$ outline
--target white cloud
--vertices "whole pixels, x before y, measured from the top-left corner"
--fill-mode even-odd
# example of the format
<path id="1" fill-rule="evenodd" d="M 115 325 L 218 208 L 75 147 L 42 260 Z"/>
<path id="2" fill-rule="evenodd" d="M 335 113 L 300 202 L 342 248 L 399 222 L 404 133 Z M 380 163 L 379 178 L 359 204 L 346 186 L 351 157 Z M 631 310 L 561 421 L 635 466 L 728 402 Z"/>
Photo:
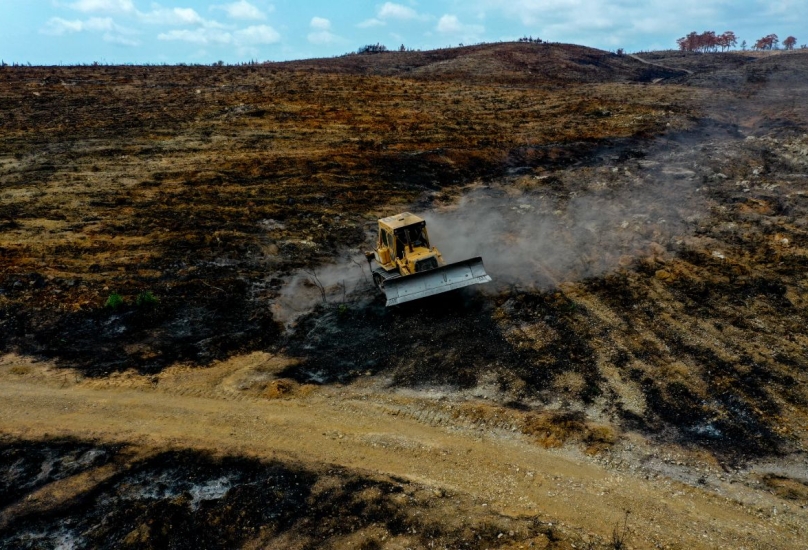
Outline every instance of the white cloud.
<path id="1" fill-rule="evenodd" d="M 158 35 L 158 40 L 171 41 L 181 41 L 199 44 L 229 44 L 233 42 L 233 37 L 231 33 L 220 29 L 201 27 L 193 30 L 185 29 L 176 29 L 165 32 Z"/>
<path id="2" fill-rule="evenodd" d="M 92 12 L 130 13 L 132 13 L 136 11 L 132 0 L 78 0 L 68 5 L 70 8 L 87 13 Z"/>
<path id="3" fill-rule="evenodd" d="M 444 14 L 437 23 L 436 30 L 441 33 L 448 35 L 460 36 L 466 39 L 477 37 L 484 33 L 484 27 L 480 25 L 468 24 L 461 23 L 457 16 L 449 14 Z"/>
<path id="4" fill-rule="evenodd" d="M 328 19 L 320 17 L 313 17 L 310 22 L 310 26 L 313 30 L 307 36 L 308 41 L 313 44 L 319 45 L 342 42 L 344 41 L 342 38 L 334 34 L 330 31 L 331 27 L 331 23 Z"/>
<path id="5" fill-rule="evenodd" d="M 331 23 L 328 19 L 320 17 L 313 17 L 310 23 L 311 28 L 321 30 L 329 30 L 331 27 Z"/>
<path id="6" fill-rule="evenodd" d="M 204 25 L 208 22 L 203 18 L 192 8 L 162 8 L 158 7 L 149 12 L 143 13 L 138 12 L 138 18 L 142 21 L 149 24 L 172 26 L 195 25 Z"/>
<path id="7" fill-rule="evenodd" d="M 122 35 L 110 33 L 105 33 L 102 39 L 106 42 L 130 47 L 136 47 L 141 45 L 141 42 Z"/>
<path id="8" fill-rule="evenodd" d="M 158 40 L 171 41 L 182 41 L 197 44 L 232 44 L 239 47 L 273 44 L 280 41 L 281 35 L 268 25 L 258 25 L 231 32 L 219 28 L 203 27 L 195 29 L 175 29 L 158 35 Z"/>
<path id="9" fill-rule="evenodd" d="M 259 8 L 245 0 L 240 0 L 240 1 L 228 4 L 213 6 L 213 9 L 217 9 L 224 10 L 229 18 L 243 20 L 262 20 L 266 19 L 266 15 Z"/>
<path id="10" fill-rule="evenodd" d="M 136 9 L 132 0 L 78 0 L 69 4 L 68 7 L 83 12 L 106 12 L 122 14 L 132 17 L 142 23 L 166 26 L 190 26 L 199 25 L 213 27 L 224 27 L 220 23 L 204 19 L 194 8 L 180 7 L 163 7 L 156 3 L 153 3 L 150 11 L 143 12 Z M 226 5 L 229 14 L 246 16 L 251 14 L 249 8 L 255 8 L 244 0 L 231 4 Z"/>
<path id="11" fill-rule="evenodd" d="M 307 39 L 310 43 L 319 45 L 332 43 L 340 41 L 338 36 L 328 31 L 319 31 L 307 34 Z"/>
<path id="12" fill-rule="evenodd" d="M 710 21 L 723 10 L 723 6 L 733 5 L 729 0 L 715 0 L 711 3 L 700 0 L 678 0 L 674 3 L 667 0 L 649 0 L 645 2 L 629 2 L 621 0 L 512 0 L 503 3 L 499 0 L 475 0 L 474 5 L 484 13 L 496 13 L 520 20 L 525 26 L 538 26 L 542 28 L 554 25 L 563 25 L 569 28 L 579 29 L 630 28 L 637 19 L 656 19 L 659 23 L 652 24 L 661 27 L 675 28 L 682 25 L 688 28 L 693 25 L 693 21 Z"/>
<path id="13" fill-rule="evenodd" d="M 49 20 L 48 20 L 41 31 L 43 34 L 54 35 L 62 35 L 68 33 L 81 32 L 83 29 L 83 22 L 79 20 L 70 21 L 57 17 L 53 17 Z"/>
<path id="14" fill-rule="evenodd" d="M 233 33 L 235 44 L 240 46 L 253 45 L 263 45 L 276 43 L 280 41 L 281 37 L 277 31 L 268 25 L 259 25 L 255 26 L 251 26 Z"/>
<path id="15" fill-rule="evenodd" d="M 54 17 L 47 21 L 41 32 L 44 34 L 60 36 L 65 34 L 69 34 L 88 31 L 108 31 L 117 30 L 117 27 L 111 18 L 91 18 L 87 20 L 72 20 L 72 21 L 57 17 Z"/>
<path id="16" fill-rule="evenodd" d="M 132 37 L 137 32 L 118 25 L 109 17 L 102 18 L 96 17 L 85 20 L 67 20 L 62 18 L 52 17 L 45 25 L 40 32 L 44 34 L 56 36 L 86 32 L 95 33 L 103 33 L 102 38 L 104 42 L 132 47 L 140 45 L 140 42 Z"/>
<path id="17" fill-rule="evenodd" d="M 370 28 L 375 27 L 382 26 L 386 25 L 386 23 L 376 18 L 372 18 L 359 23 L 356 26 L 360 28 Z"/>
<path id="18" fill-rule="evenodd" d="M 164 7 L 157 3 L 152 3 L 149 11 L 139 11 L 132 0 L 76 0 L 64 5 L 78 11 L 118 14 L 142 25 L 152 25 L 164 27 L 187 27 L 167 29 L 156 36 L 159 41 L 175 41 L 201 45 L 228 45 L 243 53 L 257 54 L 259 46 L 280 42 L 282 36 L 269 25 L 262 24 L 238 28 L 234 25 L 225 25 L 215 20 L 204 19 L 195 9 L 188 7 Z M 55 17 L 47 22 L 40 31 L 44 34 L 61 35 L 90 31 L 99 33 L 106 43 L 128 46 L 140 46 L 140 41 L 132 37 L 138 33 L 118 25 L 109 17 L 71 20 Z M 229 3 L 215 5 L 210 8 L 223 10 L 229 19 L 253 20 L 266 18 L 265 13 L 246 0 L 237 0 Z M 313 29 L 326 34 L 318 39 L 330 41 L 336 37 L 329 34 L 330 22 L 323 18 L 313 18 L 311 24 Z"/>
<path id="19" fill-rule="evenodd" d="M 453 15 L 443 15 L 440 19 L 436 28 L 439 32 L 446 33 L 458 33 L 462 31 L 462 27 L 457 16 Z"/>
<path id="20" fill-rule="evenodd" d="M 424 19 L 415 10 L 409 7 L 391 2 L 387 2 L 378 10 L 378 18 L 384 20 L 384 19 L 407 20 Z"/>
<path id="21" fill-rule="evenodd" d="M 718 32 L 731 28 L 739 33 L 743 33 L 748 10 L 737 10 L 737 4 L 727 0 L 714 0 L 708 3 L 701 0 L 649 0 L 645 2 L 630 2 L 625 0 L 534 0 L 471 0 L 471 9 L 479 12 L 488 21 L 504 18 L 518 21 L 523 25 L 521 34 L 529 34 L 546 40 L 591 45 L 604 48 L 623 47 L 649 47 L 649 41 L 667 43 L 669 47 L 675 47 L 675 38 L 693 30 L 718 26 Z M 694 28 L 694 21 L 698 22 L 698 28 Z M 513 33 L 520 32 L 518 26 Z"/>
<path id="22" fill-rule="evenodd" d="M 493 0 L 484 0 L 484 4 L 494 11 L 498 11 L 512 17 L 517 17 L 525 25 L 533 25 L 541 23 L 553 22 L 559 19 L 576 18 L 585 18 L 593 13 L 592 8 L 599 11 L 597 3 L 590 0 L 510 0 L 506 3 L 500 3 Z"/>

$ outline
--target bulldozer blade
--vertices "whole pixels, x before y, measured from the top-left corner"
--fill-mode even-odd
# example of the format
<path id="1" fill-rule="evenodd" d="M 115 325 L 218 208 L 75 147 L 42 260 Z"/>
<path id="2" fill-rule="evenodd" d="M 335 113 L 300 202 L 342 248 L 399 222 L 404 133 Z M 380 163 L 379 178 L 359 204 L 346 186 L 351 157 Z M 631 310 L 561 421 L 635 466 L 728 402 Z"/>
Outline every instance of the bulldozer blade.
<path id="1" fill-rule="evenodd" d="M 471 259 L 446 265 L 432 270 L 387 280 L 384 286 L 384 292 L 387 298 L 386 306 L 398 305 L 403 303 L 467 286 L 489 282 L 492 280 L 485 270 L 481 256 Z"/>

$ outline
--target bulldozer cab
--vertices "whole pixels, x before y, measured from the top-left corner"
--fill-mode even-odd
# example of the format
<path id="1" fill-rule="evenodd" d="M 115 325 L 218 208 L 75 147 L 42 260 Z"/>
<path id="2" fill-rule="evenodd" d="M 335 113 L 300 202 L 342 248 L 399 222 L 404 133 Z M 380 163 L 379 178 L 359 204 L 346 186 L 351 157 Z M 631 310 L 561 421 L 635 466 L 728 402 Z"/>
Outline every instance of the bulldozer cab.
<path id="1" fill-rule="evenodd" d="M 394 232 L 397 244 L 397 252 L 407 247 L 414 248 L 419 247 L 429 249 L 429 242 L 424 220 L 419 223 L 401 228 Z"/>
<path id="2" fill-rule="evenodd" d="M 428 234 L 426 228 L 426 221 L 410 213 L 404 213 L 398 215 L 385 218 L 379 220 L 379 230 L 378 249 L 380 264 L 388 264 L 396 259 L 403 259 L 408 251 L 412 251 L 416 248 L 430 248 Z"/>

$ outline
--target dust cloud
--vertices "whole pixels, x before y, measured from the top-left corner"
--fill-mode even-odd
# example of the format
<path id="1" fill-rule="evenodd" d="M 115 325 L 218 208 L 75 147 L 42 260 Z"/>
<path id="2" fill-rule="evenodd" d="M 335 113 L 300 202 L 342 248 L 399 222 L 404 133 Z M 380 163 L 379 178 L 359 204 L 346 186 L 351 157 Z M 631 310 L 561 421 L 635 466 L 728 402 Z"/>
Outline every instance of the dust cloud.
<path id="1" fill-rule="evenodd" d="M 424 213 L 432 242 L 439 247 L 447 263 L 475 256 L 482 256 L 488 272 L 499 284 L 532 286 L 545 291 L 561 283 L 599 275 L 632 263 L 637 257 L 661 256 L 675 249 L 677 238 L 684 234 L 704 209 L 699 206 L 692 173 L 683 172 L 679 178 L 671 178 L 669 173 L 656 178 L 638 178 L 619 190 L 609 189 L 565 197 L 508 192 L 495 188 L 477 190 L 463 197 L 457 206 L 448 211 Z"/>
<path id="2" fill-rule="evenodd" d="M 480 255 L 495 284 L 484 286 L 488 290 L 497 290 L 503 285 L 517 285 L 547 290 L 561 283 L 600 275 L 631 264 L 643 257 L 661 258 L 675 253 L 682 238 L 690 234 L 698 221 L 709 211 L 708 187 L 710 182 L 727 177 L 710 169 L 713 139 L 697 137 L 661 140 L 645 151 L 606 152 L 595 166 L 573 168 L 546 175 L 529 175 L 474 190 L 463 196 L 457 204 L 445 209 L 422 213 L 427 221 L 431 240 L 441 251 L 448 263 Z M 720 140 L 731 140 L 730 136 L 722 135 Z"/>
<path id="3" fill-rule="evenodd" d="M 364 255 L 358 250 L 344 252 L 336 262 L 299 271 L 287 279 L 272 306 L 273 317 L 277 321 L 284 324 L 288 330 L 293 326 L 298 317 L 310 312 L 319 304 L 333 305 L 365 303 L 375 297 L 370 268 Z"/>
<path id="4" fill-rule="evenodd" d="M 542 175 L 528 175 L 508 178 L 469 191 L 451 206 L 425 211 L 411 210 L 426 220 L 432 245 L 439 249 L 448 264 L 480 255 L 494 282 L 475 288 L 494 293 L 513 285 L 547 291 L 563 283 L 600 275 L 631 265 L 642 257 L 666 258 L 674 255 L 682 239 L 692 233 L 696 223 L 709 212 L 708 183 L 727 176 L 712 171 L 706 152 L 710 143 L 705 138 L 688 141 L 663 140 L 650 149 L 627 156 L 624 151 L 607 152 L 594 166 L 577 167 Z M 320 303 L 336 304 L 372 300 L 376 294 L 364 255 L 354 251 L 332 264 L 300 272 L 289 278 L 274 306 L 275 318 L 290 327 L 295 319 Z M 367 248 L 371 249 L 375 235 L 368 234 Z"/>

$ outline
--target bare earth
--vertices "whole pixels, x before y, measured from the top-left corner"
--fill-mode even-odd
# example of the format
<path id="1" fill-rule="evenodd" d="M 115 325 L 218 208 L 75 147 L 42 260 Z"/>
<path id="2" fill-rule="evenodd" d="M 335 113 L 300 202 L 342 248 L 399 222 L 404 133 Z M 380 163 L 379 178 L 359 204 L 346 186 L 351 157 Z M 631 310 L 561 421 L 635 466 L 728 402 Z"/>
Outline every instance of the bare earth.
<path id="1" fill-rule="evenodd" d="M 705 489 L 623 468 L 606 467 L 575 453 L 544 449 L 523 435 L 501 429 L 485 430 L 436 411 L 425 397 L 382 394 L 371 384 L 366 388 L 310 390 L 304 396 L 276 399 L 247 396 L 237 387 L 285 365 L 284 359 L 257 352 L 199 371 L 180 367 L 164 371 L 155 380 L 130 373 L 102 381 L 81 379 L 81 375 L 6 355 L 0 369 L 1 431 L 21 438 L 66 437 L 88 438 L 101 444 L 130 444 L 141 450 L 173 448 L 202 450 L 216 453 L 278 458 L 305 464 L 334 464 L 376 476 L 399 477 L 447 494 L 470 495 L 476 503 L 508 516 L 538 516 L 567 527 L 586 526 L 587 541 L 609 540 L 615 526 L 629 510 L 632 547 L 695 548 L 797 548 L 804 544 L 805 507 L 717 479 Z M 52 497 L 48 490 L 4 512 L 6 523 Z"/>

